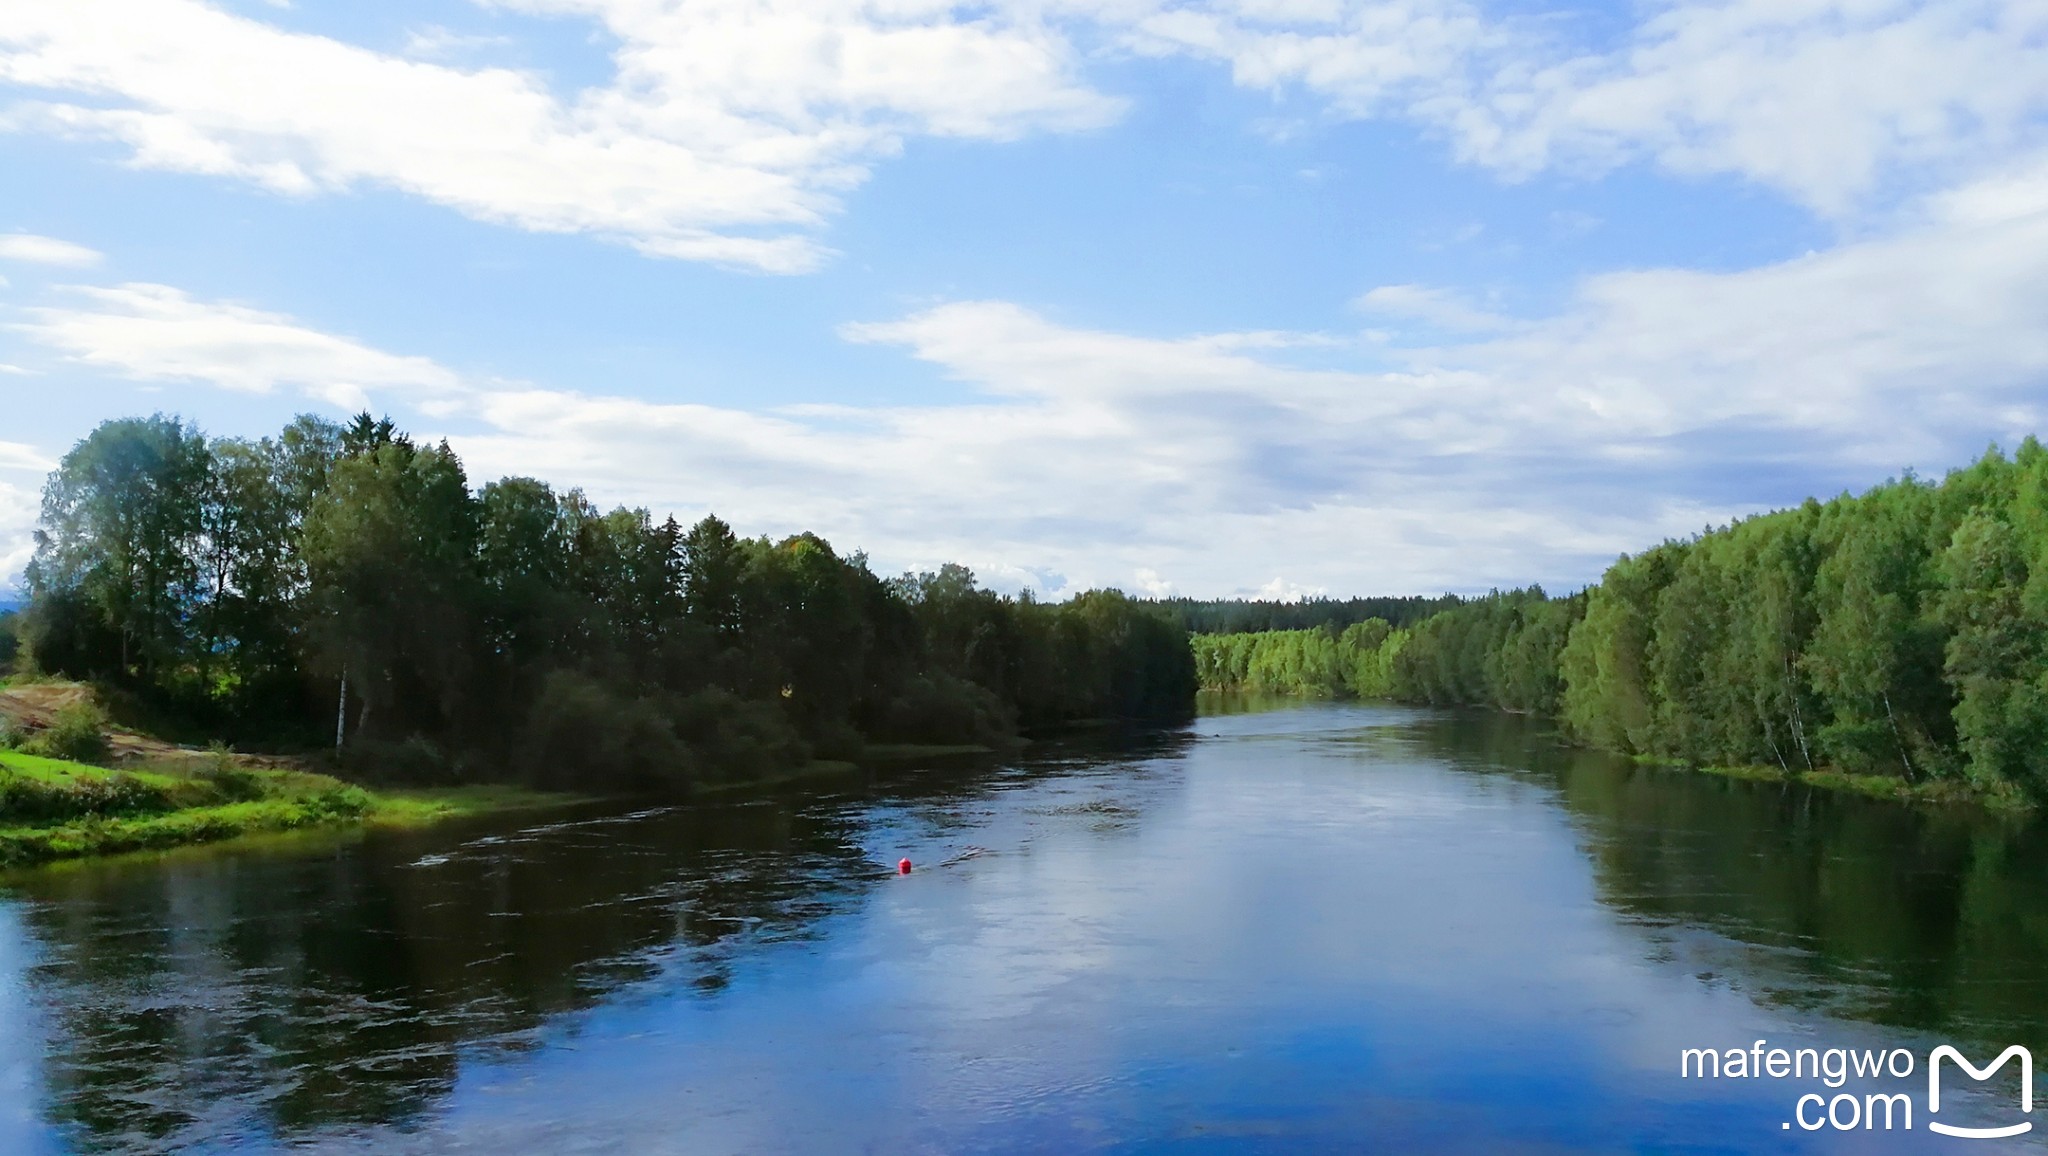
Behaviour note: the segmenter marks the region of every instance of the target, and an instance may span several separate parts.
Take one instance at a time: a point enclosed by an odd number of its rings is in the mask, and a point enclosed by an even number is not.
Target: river
[[[1350,704],[1219,705],[1182,730],[1044,742],[1022,758],[901,771],[841,796],[507,818],[428,833],[313,836],[11,875],[0,887],[0,1152],[615,1153],[1989,1151],[2039,1140],[1958,1142],[1927,1133],[1925,1060],[1943,1042],[1983,1062],[2006,1044],[2048,1044],[2048,833],[2040,825],[1652,768],[1561,746],[1531,719]],[[1680,1076],[1681,1051],[1754,1044],[1911,1058],[1912,1079]],[[1913,1090],[1913,1129],[1828,1126],[1809,1101]],[[1989,1126],[2017,1120],[2011,1067],[1986,1085],[1944,1089],[1939,1120]]]

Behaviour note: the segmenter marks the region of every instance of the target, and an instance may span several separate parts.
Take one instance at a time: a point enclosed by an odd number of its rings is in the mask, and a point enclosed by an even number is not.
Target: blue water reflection
[[[1746,941],[1712,917],[1641,909],[1647,890],[1715,891],[1734,877],[1635,878],[1609,863],[1615,840],[1685,838],[1607,822],[1556,769],[1445,741],[1442,728],[1477,724],[1399,709],[1328,705],[1201,718],[1191,734],[1114,750],[1071,748],[1015,768],[931,772],[853,798],[551,825],[537,831],[205,861],[214,906],[162,898],[191,888],[192,866],[137,867],[87,883],[16,883],[24,923],[60,962],[35,967],[1,946],[0,993],[26,990],[71,1037],[52,1046],[43,1076],[0,1084],[0,1125],[34,1111],[77,1149],[156,1143],[206,1152],[293,1146],[341,1152],[893,1152],[1040,1151],[1721,1152],[1929,1150],[1923,1120],[1911,1134],[1787,1129],[1806,1082],[1678,1079],[1680,1049],[1751,1045],[1927,1048],[1940,1037],[1922,1027],[1840,1017],[1769,994],[1812,985],[1801,946]],[[234,1031],[158,1033],[153,1054],[211,1066],[212,1079],[138,1089],[180,1110],[159,1126],[108,1095],[90,1034],[135,1016],[133,977],[85,967],[80,927],[97,923],[139,934],[174,917],[197,925],[148,950],[155,998],[283,999],[365,1037],[312,1047],[281,1028],[269,1059],[237,1058]],[[326,905],[349,950],[295,953],[282,979],[265,894]],[[400,1076],[378,1097],[351,1086],[301,1103],[305,1066],[323,1062]],[[1678,795],[1731,789],[1570,756],[1578,773]],[[1995,1097],[1958,1095],[1943,1118],[1968,1121],[2011,1109]],[[924,866],[900,879],[888,867],[903,855]],[[1534,750],[1543,740],[1519,733],[1506,750]]]

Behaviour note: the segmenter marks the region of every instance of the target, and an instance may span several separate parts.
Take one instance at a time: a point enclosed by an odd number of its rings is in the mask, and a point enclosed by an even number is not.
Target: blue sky
[[[174,411],[219,434],[259,436],[306,409],[339,417],[364,405],[460,449],[476,482],[517,472],[688,519],[713,509],[748,534],[814,529],[890,571],[962,560],[996,586],[1220,595],[1437,591],[1590,581],[1615,554],[1743,514],[1875,483],[1909,466],[1933,474],[2039,428],[2048,351],[2048,11],[2023,0],[1736,0],[1577,6],[1437,0],[1163,0],[811,3],[800,0],[0,1],[0,532],[0,578],[25,564],[41,472],[102,417]]]

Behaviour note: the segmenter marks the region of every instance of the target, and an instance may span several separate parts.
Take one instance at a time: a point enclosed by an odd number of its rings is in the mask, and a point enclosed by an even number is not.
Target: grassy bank
[[[421,826],[462,816],[569,801],[564,797],[499,786],[376,793],[312,772],[241,767],[224,758],[194,769],[121,771],[0,750],[0,867],[22,866],[62,859],[148,850],[228,839],[250,834],[338,824]]]
[[[1762,765],[1701,765],[1675,759],[1641,755],[1629,757],[1633,763],[1751,782],[1800,784],[1814,789],[1847,793],[1891,802],[1948,805],[1964,804],[2002,813],[2030,812],[2037,805],[2011,782],[1987,786],[1956,779],[1923,779],[1914,783],[1896,775],[1858,774],[1827,766],[1805,771]]]
[[[2031,810],[2036,805],[2015,786],[2007,782],[1987,788],[1966,781],[1950,779],[1909,782],[1899,776],[1860,774],[1824,767],[1809,771],[1790,771],[1768,766],[1691,766],[1655,760],[1666,765],[1747,781],[1799,783],[1817,789],[1850,793],[1889,801],[1923,804],[1968,804],[1995,811],[2016,812]]]

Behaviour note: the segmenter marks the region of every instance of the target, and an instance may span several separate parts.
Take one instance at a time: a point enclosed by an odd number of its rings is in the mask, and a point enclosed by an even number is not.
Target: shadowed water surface
[[[1055,744],[1018,763],[909,772],[833,798],[556,815],[399,837],[314,838],[16,875],[0,891],[0,1151],[670,1152],[1251,1151],[1997,1151],[2000,1145],[1905,1132],[1787,1129],[1800,1093],[1839,1091],[1812,1080],[1680,1079],[1677,1055],[1688,1047],[1928,1048],[1949,1041],[1985,1060],[2006,1042],[2048,1046],[2048,842],[2034,825],[1639,767],[1557,745],[1525,719],[1329,704],[1206,715],[1185,731]],[[1944,1089],[1943,1121],[2004,1124],[2017,1117],[2008,1082],[1982,1094]],[[1924,1070],[1908,1081],[1851,1081],[1845,1091],[1924,1091]]]

